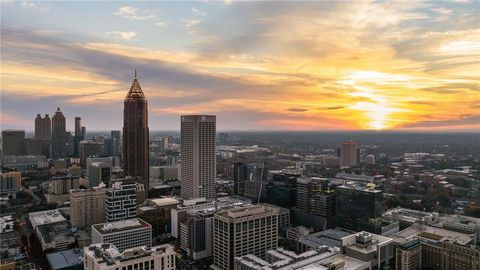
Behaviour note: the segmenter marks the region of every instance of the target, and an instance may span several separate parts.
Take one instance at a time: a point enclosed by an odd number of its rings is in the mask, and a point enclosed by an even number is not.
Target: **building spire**
[[[137,76],[137,70],[135,68],[135,76],[134,74],[136,80]]]

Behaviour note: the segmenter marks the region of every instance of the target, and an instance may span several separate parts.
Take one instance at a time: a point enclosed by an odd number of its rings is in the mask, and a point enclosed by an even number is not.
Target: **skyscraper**
[[[52,159],[64,158],[66,154],[66,142],[67,138],[66,129],[66,120],[63,114],[58,107],[57,110],[52,118]]]
[[[42,118],[40,114],[37,114],[36,118],[35,119],[35,138],[38,139],[51,139],[52,133],[52,129],[51,120],[48,113],[44,115],[46,116]]]
[[[122,183],[122,181],[115,181],[111,187],[106,189],[106,221],[110,222],[133,218],[137,215],[136,207],[137,201],[137,187],[136,183]]]
[[[75,117],[75,124],[74,143],[74,155],[75,157],[79,157],[79,142],[83,140],[84,139],[82,131],[81,121],[81,117],[77,117],[79,116]]]
[[[124,101],[124,115],[123,138],[123,151],[124,171],[126,176],[140,177],[140,181],[144,186],[147,193],[149,189],[149,136],[148,117],[147,100],[141,88],[135,73],[135,77],[130,89]]]
[[[347,142],[342,142],[340,152],[341,159],[340,166],[346,166],[351,167],[356,166],[358,162],[357,157],[357,145],[355,141],[345,141]]]
[[[23,130],[16,130],[8,129],[2,131],[2,147],[3,155],[6,156],[14,156],[25,155],[25,131]]]
[[[70,221],[73,226],[84,229],[84,228],[88,228],[92,225],[105,222],[105,188],[95,188],[93,189],[74,189],[70,190]]]
[[[203,197],[210,199],[215,197],[215,187],[216,167],[215,148],[216,126],[216,115],[183,115],[181,119],[181,196],[186,199],[190,199]]]

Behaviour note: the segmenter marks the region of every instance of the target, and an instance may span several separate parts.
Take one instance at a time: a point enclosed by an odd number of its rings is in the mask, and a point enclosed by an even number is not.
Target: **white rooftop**
[[[37,212],[29,213],[29,218],[31,225],[32,223],[33,228],[35,228],[39,225],[48,224],[65,221],[67,221],[65,217],[60,213],[58,209],[54,209],[54,210],[41,211]]]

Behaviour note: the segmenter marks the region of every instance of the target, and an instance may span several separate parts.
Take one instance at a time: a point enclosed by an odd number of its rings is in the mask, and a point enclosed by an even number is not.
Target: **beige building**
[[[70,190],[70,220],[72,225],[83,229],[88,228],[92,225],[106,222],[105,221],[105,189],[100,187],[100,188],[89,189],[85,190]]]
[[[264,258],[267,250],[275,249],[278,245],[278,218],[280,209],[275,207],[264,205],[255,205],[242,208],[233,209],[219,212],[214,215],[214,262],[213,269],[234,269],[234,258],[243,256],[249,254]]]
[[[94,244],[84,248],[84,270],[116,270],[125,269],[162,270],[175,270],[175,252],[173,246],[167,244],[153,247],[152,248],[140,247],[136,247],[120,252],[114,245],[110,244],[98,243],[100,244]]]
[[[342,142],[340,152],[340,166],[345,166],[352,167],[357,165],[358,164],[357,155],[357,145],[355,141],[345,141],[347,142]]]
[[[191,199],[204,197],[210,199],[215,197],[216,158],[215,153],[216,129],[216,115],[183,115],[181,118],[181,170],[180,178],[181,182],[181,196],[186,199]]]
[[[4,173],[0,174],[0,195],[6,195],[18,192],[21,187],[21,172],[6,172],[8,173]]]

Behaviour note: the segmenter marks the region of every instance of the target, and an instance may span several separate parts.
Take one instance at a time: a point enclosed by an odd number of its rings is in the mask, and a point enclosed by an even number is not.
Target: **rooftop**
[[[324,245],[331,247],[340,247],[342,238],[352,234],[352,233],[342,229],[329,229],[315,233],[310,234],[304,237],[300,237],[298,241],[303,244],[313,248]]]
[[[223,211],[218,212],[216,215],[217,216],[229,219],[232,219],[245,218],[258,215],[262,215],[272,213],[277,213],[279,212],[279,208],[263,205],[248,205],[250,206],[241,207]]]
[[[345,189],[360,191],[372,193],[382,193],[382,191],[380,190],[375,189],[375,184],[361,185],[357,183],[353,182],[347,182],[343,185],[339,186],[336,188]]]
[[[393,240],[398,243],[403,244],[411,241],[417,239],[430,242],[439,242],[450,241],[462,245],[468,245],[474,240],[474,236],[458,232],[443,229],[426,225],[422,225],[417,223],[409,227],[392,236]]]
[[[47,259],[52,270],[61,269],[78,265],[83,264],[83,249],[70,249],[68,250],[52,253],[47,254]]]
[[[139,218],[133,218],[135,219],[130,219],[112,222],[108,223],[104,223],[92,225],[92,229],[97,231],[102,234],[107,234],[130,230],[135,229],[147,227],[151,227],[152,226],[148,223]]]
[[[110,244],[105,244],[100,243],[96,244],[93,244],[88,247],[84,249],[85,255],[91,256],[101,260],[99,261],[109,265],[116,265],[122,262],[144,257],[150,256],[155,254],[168,253],[173,253],[173,247],[168,244],[156,246],[149,249],[145,247],[137,247],[125,250],[121,254],[118,250],[114,245]]]
[[[173,205],[179,204],[180,202],[180,201],[174,198],[168,197],[163,198],[149,199],[149,201],[156,205],[158,207]]]
[[[29,218],[31,225],[32,223],[33,228],[35,228],[39,225],[55,223],[63,221],[67,221],[65,217],[60,213],[58,209],[56,209],[52,210],[42,211],[29,213]]]

